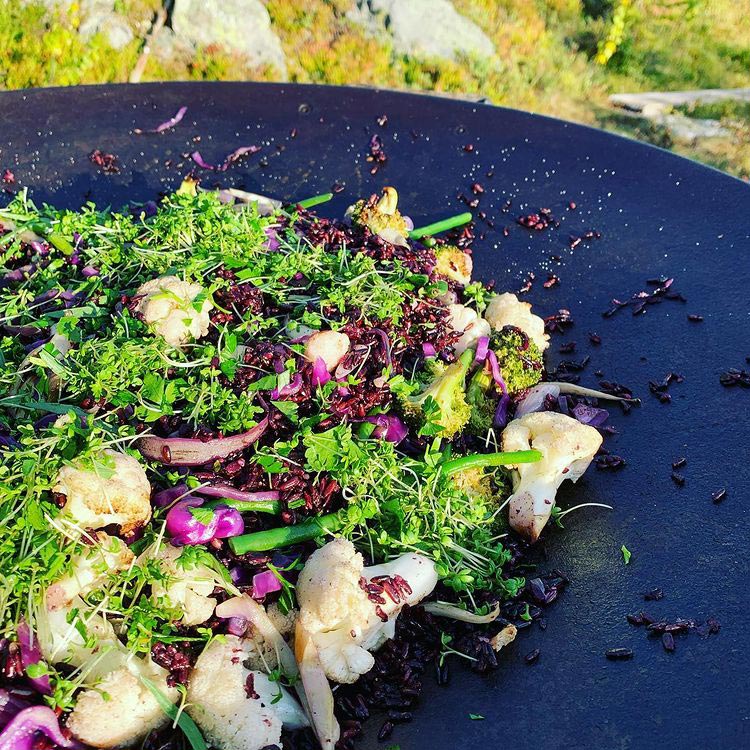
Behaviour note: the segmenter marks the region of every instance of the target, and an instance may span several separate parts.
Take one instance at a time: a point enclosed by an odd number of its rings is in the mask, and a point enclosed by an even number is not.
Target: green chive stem
[[[307,209],[329,201],[333,198],[333,193],[329,192],[298,201],[294,204],[300,207]]]
[[[530,450],[469,455],[453,459],[442,464],[441,471],[445,477],[465,470],[490,466],[514,465],[521,463],[532,463],[541,460],[542,454],[539,450]]]
[[[414,229],[409,232],[410,239],[419,239],[426,236],[431,236],[466,224],[472,221],[473,217],[470,212],[465,212],[428,225]]]
[[[271,529],[233,537],[228,540],[233,553],[240,555],[249,552],[260,552],[273,550],[286,547],[322,536],[340,529],[343,524],[338,513],[331,513],[318,517],[308,519],[296,525]]]

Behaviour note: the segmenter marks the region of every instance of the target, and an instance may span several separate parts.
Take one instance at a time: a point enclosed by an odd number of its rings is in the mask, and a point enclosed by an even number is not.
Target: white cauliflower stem
[[[311,638],[327,676],[337,682],[352,683],[373,667],[374,659],[369,651],[376,649],[395,633],[395,622],[403,606],[416,604],[429,594],[438,581],[433,562],[421,555],[407,554],[385,564],[364,569],[362,557],[348,540],[338,539],[315,551],[307,561],[298,581],[297,592],[300,605],[299,625]]]
[[[509,500],[509,520],[511,527],[531,541],[536,541],[550,516],[558,487],[566,479],[576,482],[585,472],[602,442],[602,437],[595,428],[585,425],[566,415],[554,412],[536,412],[510,422],[501,435],[503,451],[518,451],[532,448],[541,451],[542,459],[536,463],[520,464],[514,467],[513,478],[514,493]]]
[[[346,334],[329,330],[314,332],[308,339],[305,345],[304,356],[310,362],[315,363],[318,358],[322,359],[328,371],[332,372],[338,365],[350,349],[350,339]]]
[[[491,332],[490,324],[473,309],[460,304],[450,304],[449,308],[449,327],[456,332],[463,332],[454,346],[457,355],[461,354],[470,347],[474,346],[480,337],[489,336]]]
[[[121,533],[126,534],[146,524],[151,516],[150,494],[151,488],[143,468],[136,459],[126,454],[107,449],[103,452],[99,466],[88,468],[75,463],[64,466],[59,471],[53,491],[65,495],[66,502],[62,512],[82,528],[99,529],[111,524],[121,525]]]
[[[498,331],[507,326],[513,326],[526,333],[542,352],[549,346],[549,337],[545,332],[543,319],[531,313],[531,303],[519,301],[516,295],[511,293],[504,293],[495,296],[491,299],[485,311],[484,316],[494,330]]]
[[[167,343],[178,349],[190,341],[199,339],[207,334],[210,324],[209,311],[213,308],[209,299],[200,300],[199,295],[205,294],[203,288],[198,284],[184,281],[175,276],[164,276],[146,282],[139,287],[135,295],[138,300],[136,312],[142,315],[144,320],[153,327],[157,334],[161,335]]]
[[[105,675],[94,689],[85,690],[78,696],[76,704],[67,721],[67,726],[77,739],[96,748],[118,748],[129,747],[141,742],[151,731],[167,723],[168,718],[151,691],[141,679],[141,675],[155,684],[157,689],[172,702],[176,702],[179,696],[177,688],[167,686],[166,671],[152,663],[133,658],[126,665]]]
[[[262,672],[249,670],[243,665],[252,650],[252,643],[234,636],[227,635],[210,643],[198,659],[191,674],[188,691],[188,712],[200,727],[209,743],[219,750],[259,750],[267,746],[279,744],[282,726],[292,729],[308,726],[308,722],[300,706],[280,684],[273,682]]]

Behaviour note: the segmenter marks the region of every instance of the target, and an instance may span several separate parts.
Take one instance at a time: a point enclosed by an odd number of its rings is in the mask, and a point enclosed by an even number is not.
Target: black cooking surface
[[[405,750],[475,748],[614,748],[740,748],[750,742],[750,640],[747,621],[750,532],[750,389],[721,387],[718,376],[730,367],[750,369],[750,190],[744,183],[662,151],[575,125],[513,111],[434,98],[346,88],[214,83],[99,87],[0,94],[0,172],[9,167],[35,201],[74,207],[89,199],[101,205],[147,200],[176,187],[193,164],[182,156],[197,149],[213,165],[238,146],[261,145],[263,150],[217,175],[200,169],[205,184],[222,183],[291,200],[345,186],[321,213],[340,216],[349,203],[390,183],[398,187],[402,208],[420,224],[466,210],[457,193],[472,201],[475,181],[485,188],[478,207],[495,225],[493,230],[480,220],[474,258],[479,277],[496,280],[499,289],[518,290],[532,271],[536,277],[527,297],[545,316],[569,308],[575,325],[553,338],[549,364],[592,356],[580,382],[594,386],[602,379],[626,383],[642,398],[643,406],[626,416],[615,406],[610,422],[619,431],[605,445],[628,463],[618,471],[591,470],[575,488],[565,487],[560,496],[563,508],[586,501],[612,504],[614,511],[589,507],[566,516],[565,531],[548,528],[544,538],[545,568],[563,569],[572,583],[546,614],[546,631],[534,624],[503,652],[501,669],[484,679],[452,662],[449,688],[437,687],[430,674],[413,724],[398,727],[390,741]],[[716,617],[722,626],[718,636],[677,636],[673,654],[624,617],[642,609],[658,619]],[[635,317],[627,307],[608,320],[602,317],[612,298],[627,299],[656,277],[670,277],[687,302],[668,300]],[[541,231],[523,229],[514,219],[547,207],[561,224]],[[190,107],[181,125],[161,135],[133,135],[132,127],[150,128],[172,116],[182,104]],[[674,370],[685,378],[669,387],[673,402],[664,405],[647,388]],[[88,159],[96,148],[119,156],[120,174],[103,174]],[[372,135],[379,134],[389,161],[374,174],[366,157]],[[603,654],[612,647],[632,648],[633,660],[611,663]],[[671,463],[684,455],[684,487],[673,483]],[[571,249],[569,237],[589,230],[602,234]],[[380,721],[372,720],[362,747],[373,748]],[[664,599],[644,603],[642,592],[661,586]],[[577,341],[573,354],[558,354],[560,344]],[[528,666],[523,657],[538,647],[540,659]],[[711,494],[726,487],[726,500],[714,505]],[[549,271],[559,276],[560,283],[545,289]],[[626,567],[620,549],[624,543],[633,555]],[[590,343],[590,331],[602,337],[599,347]]]

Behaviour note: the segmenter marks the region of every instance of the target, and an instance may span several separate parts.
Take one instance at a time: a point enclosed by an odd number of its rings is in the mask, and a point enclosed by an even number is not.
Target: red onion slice
[[[231,436],[204,441],[194,438],[164,438],[153,436],[141,437],[137,443],[138,449],[145,458],[171,466],[200,466],[229,456],[244,449],[257,442],[268,428],[268,418],[266,417],[254,427],[246,432]]]

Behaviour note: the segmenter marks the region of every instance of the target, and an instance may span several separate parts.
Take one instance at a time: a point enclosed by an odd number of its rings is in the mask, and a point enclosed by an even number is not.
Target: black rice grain
[[[619,661],[633,659],[634,652],[628,648],[620,647],[616,648],[608,649],[605,653],[606,658],[613,661]]]

